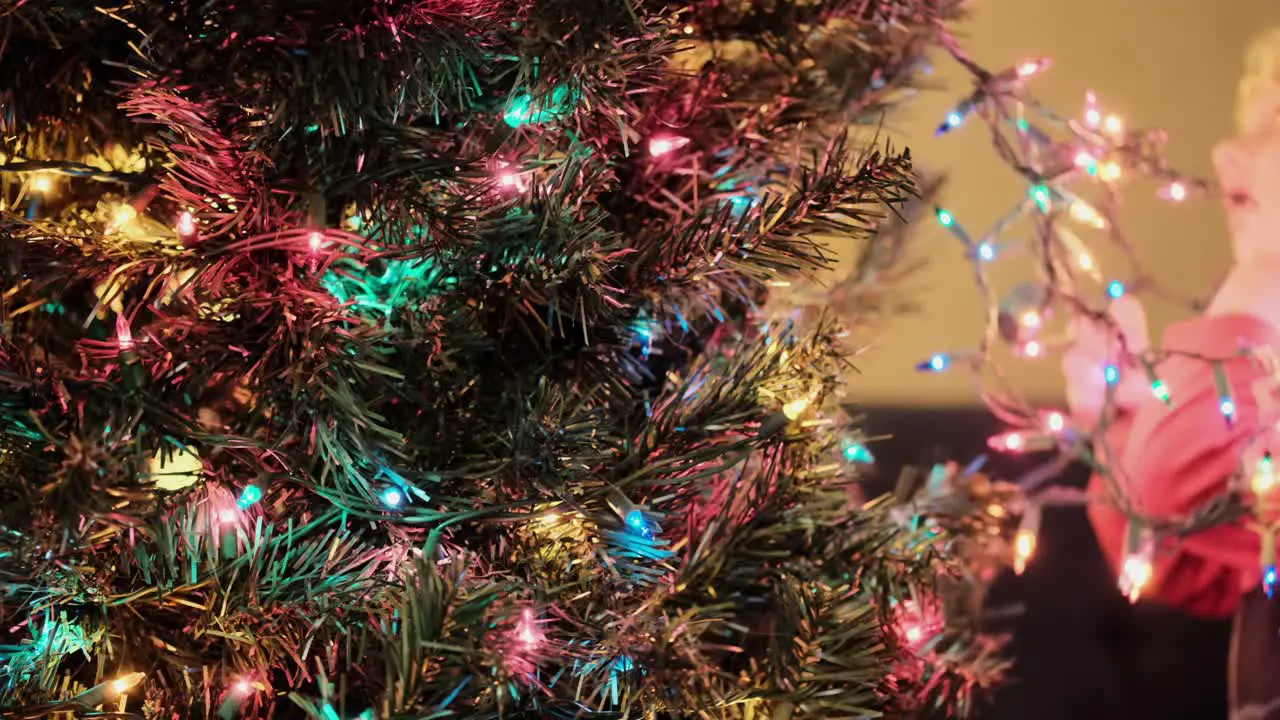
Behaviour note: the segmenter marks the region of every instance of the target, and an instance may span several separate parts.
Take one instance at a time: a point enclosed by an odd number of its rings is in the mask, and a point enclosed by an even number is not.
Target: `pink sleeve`
[[[1273,343],[1274,331],[1260,321],[1242,316],[1205,317],[1173,327],[1166,336],[1165,348],[1227,359],[1224,365],[1236,414],[1230,424],[1220,410],[1221,397],[1210,362],[1174,356],[1162,363],[1157,371],[1172,395],[1172,407],[1153,397],[1138,408],[1127,427],[1116,427],[1111,446],[1121,488],[1139,513],[1153,517],[1185,516],[1226,491],[1229,479],[1238,472],[1245,449],[1262,432],[1264,420],[1254,390],[1255,383],[1267,377],[1255,360],[1239,355],[1241,347]],[[1169,541],[1157,548],[1154,579],[1145,596],[1197,615],[1215,617],[1230,615],[1244,591],[1260,581],[1259,536],[1238,523],[1214,528]],[[1114,570],[1120,564],[1126,529],[1126,516],[1105,502],[1108,485],[1095,476],[1091,490],[1104,501],[1091,504],[1090,515],[1103,550]]]

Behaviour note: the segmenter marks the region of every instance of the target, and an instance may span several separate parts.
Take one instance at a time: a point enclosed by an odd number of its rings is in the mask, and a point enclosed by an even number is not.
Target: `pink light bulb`
[[[1086,92],[1086,105],[1084,115],[1084,119],[1087,126],[1092,129],[1098,128],[1102,122],[1102,116],[1097,107],[1097,98],[1093,91]]]
[[[128,321],[123,314],[118,314],[116,318],[116,326],[117,340],[121,351],[128,351],[133,349],[134,345],[134,341]]]
[[[1179,181],[1175,181],[1161,190],[1161,196],[1165,199],[1176,202],[1180,202],[1186,199],[1188,195],[1188,190],[1185,184]]]
[[[1016,68],[1016,72],[1019,77],[1024,79],[1030,77],[1047,68],[1050,64],[1050,58],[1040,58],[1022,62]]]
[[[661,157],[681,148],[690,143],[689,139],[680,136],[672,135],[656,136],[648,141],[648,148],[650,155],[656,158]]]
[[[188,237],[196,233],[196,225],[193,215],[188,211],[184,211],[179,217],[177,224],[177,230],[180,235],[184,237]]]
[[[522,611],[521,620],[517,628],[516,633],[518,639],[524,646],[528,650],[533,650],[540,644],[543,638],[541,632],[539,632],[532,609],[527,608]]]
[[[523,192],[527,190],[529,186],[527,174],[513,170],[509,164],[505,162],[497,162],[494,178],[498,187],[505,191]]]
[[[316,253],[320,251],[324,243],[324,234],[318,231],[312,231],[308,237],[308,242],[309,248],[312,253]]]

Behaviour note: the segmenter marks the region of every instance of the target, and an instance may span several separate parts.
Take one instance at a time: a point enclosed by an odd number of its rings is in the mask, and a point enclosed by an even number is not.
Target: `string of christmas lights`
[[[988,440],[991,450],[1000,453],[1056,453],[1049,470],[1064,468],[1063,460],[1083,460],[1107,486],[1107,498],[1091,498],[1051,486],[1052,472],[1036,472],[1020,483],[1026,496],[1015,507],[1022,517],[1015,544],[1015,568],[1020,572],[1033,557],[1043,504],[1111,502],[1129,518],[1117,583],[1122,593],[1136,603],[1154,580],[1155,561],[1165,544],[1250,514],[1249,524],[1263,539],[1260,561],[1264,587],[1270,595],[1276,582],[1275,552],[1274,473],[1270,452],[1255,461],[1245,460],[1222,491],[1185,516],[1150,515],[1129,498],[1127,479],[1118,466],[1120,452],[1109,432],[1123,410],[1120,404],[1137,405],[1145,394],[1172,408],[1179,402],[1157,370],[1173,357],[1194,360],[1214,376],[1218,417],[1203,420],[1233,426],[1239,406],[1225,367],[1242,359],[1274,369],[1274,355],[1267,347],[1242,347],[1236,355],[1218,355],[1154,347],[1146,336],[1145,318],[1135,296],[1178,297],[1140,269],[1119,220],[1119,207],[1127,186],[1135,179],[1155,180],[1161,198],[1173,204],[1220,194],[1213,183],[1178,172],[1162,157],[1167,138],[1163,131],[1132,127],[1088,91],[1079,116],[1065,116],[1035,100],[1029,86],[1052,65],[1048,58],[1031,59],[998,73],[978,66],[952,37],[943,44],[974,79],[974,88],[939,123],[938,135],[956,132],[977,120],[985,126],[996,154],[1026,185],[1026,196],[1015,201],[1010,211],[981,233],[965,227],[952,209],[936,207],[937,222],[964,247],[986,307],[983,335],[972,349],[940,351],[916,365],[921,373],[971,370],[977,378],[983,401],[1010,429]],[[1096,366],[1079,371],[1097,376],[1100,404],[1093,417],[1075,417],[1062,409],[1037,407],[1023,399],[1007,381],[994,351],[1009,347],[1016,361],[1036,362],[1077,342],[1097,350]],[[1033,257],[1034,278],[1001,294],[991,277],[991,268],[1004,257]],[[1118,248],[1130,263],[1123,276],[1101,266],[1092,248],[1096,243]],[[1049,331],[1056,314],[1067,318],[1074,336],[1054,339]],[[1011,227],[1028,221],[1035,229],[1030,239],[1015,239]],[[1183,300],[1188,309],[1199,309],[1199,303]]]

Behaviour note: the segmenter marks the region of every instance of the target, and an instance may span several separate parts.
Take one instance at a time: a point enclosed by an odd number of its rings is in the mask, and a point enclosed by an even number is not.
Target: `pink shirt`
[[[1108,466],[1118,469],[1117,480],[1138,513],[1149,516],[1185,515],[1227,490],[1229,479],[1238,472],[1247,449],[1258,453],[1273,438],[1269,431],[1277,414],[1262,392],[1268,376],[1257,360],[1239,354],[1240,348],[1270,345],[1280,351],[1280,335],[1264,321],[1244,314],[1199,318],[1169,327],[1162,348],[1222,359],[1235,406],[1235,422],[1229,425],[1219,408],[1220,398],[1211,363],[1174,355],[1156,369],[1170,391],[1172,407],[1153,396],[1131,412],[1122,414],[1107,434],[1113,456]],[[1166,541],[1156,548],[1154,579],[1142,596],[1206,617],[1223,617],[1232,614],[1244,593],[1256,587],[1261,578],[1259,535],[1237,522]],[[1091,480],[1089,514],[1105,556],[1117,572],[1123,555],[1127,523],[1124,515],[1108,502],[1108,481],[1096,475]],[[1280,459],[1280,443],[1272,451]]]

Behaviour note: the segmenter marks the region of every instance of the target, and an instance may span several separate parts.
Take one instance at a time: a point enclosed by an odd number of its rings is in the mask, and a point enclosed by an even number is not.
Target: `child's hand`
[[[1108,366],[1114,367],[1119,374],[1114,401],[1121,410],[1133,409],[1150,394],[1141,368],[1132,357],[1122,359],[1122,346],[1129,356],[1145,351],[1150,345],[1145,310],[1136,299],[1126,296],[1113,302],[1109,311],[1113,325],[1082,318],[1074,319],[1070,328],[1074,342],[1062,358],[1062,369],[1065,381],[1068,406],[1076,422],[1089,429],[1099,420],[1106,399]],[[1124,344],[1120,342],[1119,335],[1124,335]]]

